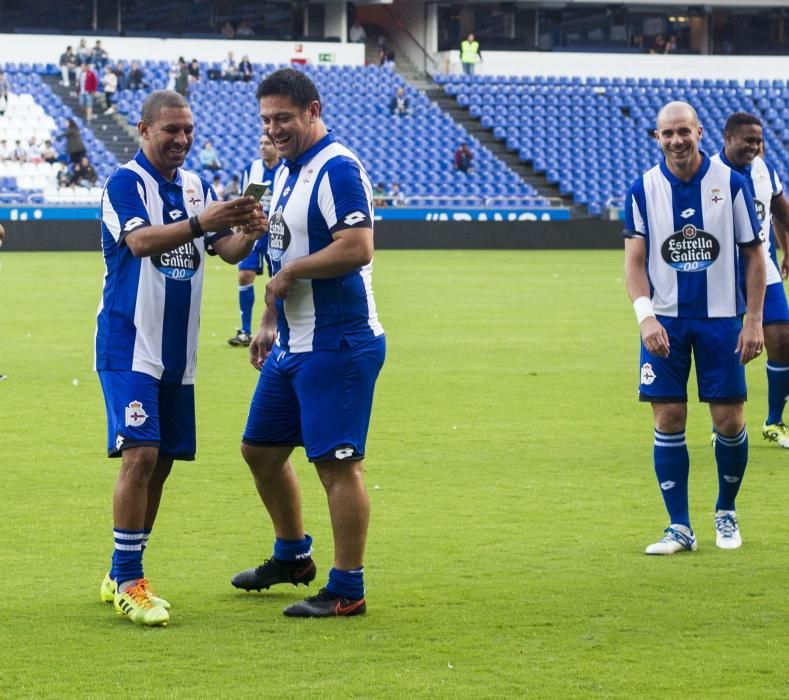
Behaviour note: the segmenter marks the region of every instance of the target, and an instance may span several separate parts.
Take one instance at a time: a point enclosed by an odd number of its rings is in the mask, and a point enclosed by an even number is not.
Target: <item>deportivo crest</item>
[[[171,251],[157,255],[151,257],[151,261],[160,272],[171,279],[180,280],[187,280],[192,278],[199,267],[201,259],[200,254],[193,243],[190,241]]]
[[[268,254],[272,261],[279,261],[283,256],[289,247],[291,240],[291,234],[283,215],[283,209],[280,205],[275,212],[270,216],[268,234]]]
[[[651,385],[655,380],[656,376],[650,363],[644,363],[641,368],[641,384],[646,385]]]
[[[686,272],[695,272],[705,270],[716,261],[720,253],[720,245],[716,238],[709,233],[691,224],[687,224],[681,229],[665,240],[661,248],[661,254],[664,261],[674,269]]]
[[[710,200],[713,205],[718,204],[725,201],[725,197],[722,192],[719,188],[712,188],[710,192]]]
[[[125,409],[125,422],[126,426],[134,427],[138,427],[144,424],[148,417],[141,402],[137,401],[132,401]]]

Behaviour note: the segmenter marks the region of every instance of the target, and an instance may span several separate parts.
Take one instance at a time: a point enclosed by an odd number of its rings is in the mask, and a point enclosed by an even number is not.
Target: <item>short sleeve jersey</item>
[[[294,161],[287,161],[276,179],[269,218],[268,251],[275,275],[287,262],[318,252],[333,242],[333,232],[356,227],[373,228],[372,189],[367,174],[357,157],[330,133]],[[372,262],[338,277],[327,279],[299,279],[289,291],[286,299],[277,301],[278,346],[291,352],[306,352],[339,348],[344,343],[351,345],[362,344],[384,333],[379,321],[373,296]]]
[[[725,153],[722,151],[711,158],[721,162],[742,175],[754,204],[755,210],[761,226],[759,235],[761,240],[765,259],[767,284],[783,283],[776,256],[774,231],[772,225],[771,202],[773,197],[782,194],[782,184],[777,172],[769,162],[757,156],[749,166],[736,166],[726,158]]]
[[[241,192],[243,193],[250,182],[255,182],[267,185],[267,190],[264,194],[261,203],[264,211],[268,214],[275,181],[277,176],[283,167],[283,162],[279,160],[273,168],[268,168],[262,158],[258,158],[249,163],[243,171],[241,179]]]
[[[98,311],[95,344],[95,370],[130,370],[144,373],[172,384],[194,384],[202,286],[206,252],[213,255],[212,244],[228,232],[207,234],[166,253],[140,258],[135,256],[125,243],[126,236],[142,227],[173,223],[200,213],[216,196],[208,183],[196,174],[179,168],[173,182],[165,181],[140,150],[133,160],[118,168],[109,178],[103,191],[101,229],[105,269],[103,294]]]
[[[654,309],[658,315],[687,318],[723,318],[744,314],[745,304],[739,281],[738,246],[760,245],[758,220],[744,181],[740,175],[721,163],[702,154],[702,164],[692,179],[686,182],[674,176],[663,161],[635,180],[628,191],[625,203],[625,237],[645,238],[647,248],[647,271]]]

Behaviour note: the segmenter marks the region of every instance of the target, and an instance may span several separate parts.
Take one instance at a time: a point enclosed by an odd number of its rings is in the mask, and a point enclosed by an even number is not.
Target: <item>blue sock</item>
[[[365,593],[363,578],[363,566],[356,569],[346,571],[332,568],[329,573],[328,582],[325,588],[336,595],[344,597],[353,600],[357,600],[363,598]]]
[[[239,285],[239,302],[241,313],[241,330],[247,334],[251,334],[251,325],[252,313],[255,300],[255,295],[254,284],[248,285]]]
[[[276,537],[274,548],[274,558],[283,561],[295,561],[307,558],[311,556],[312,548],[312,537],[305,533],[305,537],[301,540],[284,540]]]
[[[715,453],[718,471],[719,487],[719,493],[716,505],[716,510],[734,510],[736,497],[740,488],[743,476],[746,469],[748,458],[748,439],[745,426],[737,435],[729,437],[717,433],[717,437],[715,445]]]
[[[143,528],[142,547],[143,551],[147,548],[149,539],[153,528]]]
[[[767,380],[768,386],[768,415],[766,424],[769,425],[779,424],[783,422],[783,413],[786,401],[789,396],[789,364],[783,364],[771,361],[768,361],[766,365]]]
[[[654,467],[666,508],[669,515],[671,524],[679,524],[690,527],[688,503],[688,488],[689,458],[684,431],[673,433],[664,433],[654,429]]]
[[[124,530],[116,527],[113,531],[115,546],[113,553],[110,577],[119,584],[128,581],[143,578],[143,530]]]

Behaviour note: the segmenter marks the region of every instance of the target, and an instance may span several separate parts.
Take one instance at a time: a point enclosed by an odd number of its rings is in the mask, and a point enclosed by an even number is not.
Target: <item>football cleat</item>
[[[136,624],[151,626],[165,626],[169,621],[169,613],[164,607],[151,603],[147,579],[141,578],[122,592],[116,592],[114,598],[114,607],[118,613],[124,615]]]
[[[280,583],[289,583],[295,586],[301,583],[307,586],[316,577],[316,567],[312,557],[295,561],[287,562],[273,558],[267,560],[260,566],[240,572],[230,580],[234,587],[249,591],[267,589],[272,585]]]
[[[252,338],[250,334],[242,330],[237,329],[236,335],[230,338],[228,341],[229,344],[236,347],[241,346],[245,347],[250,345]]]
[[[741,547],[742,542],[735,511],[718,510],[715,515],[716,546],[723,549],[735,549]]]
[[[777,443],[780,447],[789,448],[789,428],[782,423],[767,425],[766,423],[762,429],[763,438],[771,442]]]
[[[117,589],[117,582],[111,578],[108,572],[102,582],[100,590],[100,597],[103,602],[113,602]],[[153,605],[158,605],[170,611],[171,606],[168,601],[155,595],[149,583],[146,588],[150,600]]]
[[[351,616],[364,614],[366,610],[365,598],[355,599],[349,599],[338,595],[322,588],[317,595],[310,597],[299,603],[289,606],[283,610],[284,615],[294,617],[320,617]]]
[[[664,536],[661,540],[646,547],[645,553],[652,555],[668,555],[683,551],[694,551],[698,548],[695,536],[692,530],[686,526],[671,524],[664,532]]]

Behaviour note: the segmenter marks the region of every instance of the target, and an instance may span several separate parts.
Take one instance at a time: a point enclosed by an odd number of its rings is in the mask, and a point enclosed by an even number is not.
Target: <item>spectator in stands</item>
[[[194,83],[199,82],[200,78],[200,68],[198,60],[194,57],[188,67],[188,75],[190,83]]]
[[[130,68],[128,79],[128,89],[133,90],[137,90],[146,87],[144,76],[144,72],[138,61],[132,61]]]
[[[211,141],[206,141],[203,147],[199,153],[199,159],[203,168],[214,170],[219,170],[221,167],[217,153],[212,144]]]
[[[91,62],[95,67],[97,71],[102,72],[105,66],[108,62],[108,52],[102,47],[101,40],[96,40],[94,47],[91,54]]]
[[[20,162],[26,162],[28,159],[28,151],[27,147],[22,144],[21,140],[17,139],[13,148],[11,156],[12,160]]]
[[[384,45],[379,48],[379,63],[381,67],[394,69],[395,65],[395,52]]]
[[[69,87],[72,79],[76,79],[77,58],[73,50],[72,46],[67,46],[65,52],[60,56],[59,63],[61,74],[61,84],[65,87]]]
[[[59,188],[64,188],[70,186],[71,182],[72,175],[69,171],[68,167],[64,162],[60,162],[57,167],[56,177],[56,181]]]
[[[241,190],[239,176],[237,175],[233,175],[229,183],[225,188],[224,193],[224,197],[226,201],[229,200],[234,199],[241,196]]]
[[[79,103],[85,110],[85,117],[88,122],[93,121],[93,108],[95,95],[98,89],[98,79],[90,64],[82,63],[79,81]]]
[[[650,53],[657,54],[661,54],[666,52],[666,40],[664,34],[659,34],[654,37],[652,48],[651,47]]]
[[[29,141],[26,149],[27,151],[27,161],[34,163],[39,163],[43,162],[41,154],[42,146],[38,142],[35,136],[29,138]]]
[[[184,58],[179,58],[174,79],[174,90],[186,98],[189,92],[189,86],[190,78]]]
[[[41,156],[42,160],[46,162],[51,164],[57,162],[59,155],[57,151],[54,147],[51,140],[47,139],[41,149]]]
[[[102,83],[106,108],[104,114],[112,114],[115,110],[116,97],[118,86],[118,80],[117,76],[110,66],[107,64],[104,68],[104,74],[102,77]]]
[[[460,59],[464,74],[469,75],[474,75],[476,64],[482,60],[479,44],[473,33],[469,33],[466,39],[461,42],[460,53]]]
[[[13,153],[13,149],[8,143],[6,139],[2,139],[0,142],[0,160],[11,160]]]
[[[390,112],[392,115],[403,116],[410,114],[409,100],[405,93],[404,87],[398,87],[395,94],[392,97],[389,104]]]
[[[672,34],[667,38],[665,49],[665,53],[675,53],[677,49],[677,40],[676,35]]]
[[[86,39],[81,39],[76,52],[78,66],[91,62],[90,61],[92,53],[90,48],[87,45]]]
[[[70,184],[82,187],[91,187],[95,186],[98,178],[94,168],[86,155],[81,158],[79,162],[74,165]]]
[[[404,206],[406,203],[405,197],[402,191],[401,191],[399,183],[394,182],[387,196],[388,204],[395,207]]]
[[[473,162],[473,154],[466,142],[462,142],[455,152],[454,157],[454,166],[457,170],[467,174],[473,170],[472,160]]]
[[[0,67],[0,117],[4,114],[7,108],[8,99],[8,95],[10,91],[10,84],[5,74],[4,70]]]
[[[248,55],[244,55],[239,65],[239,72],[241,79],[245,82],[250,82],[254,75],[254,71],[252,63],[249,59]]]
[[[249,24],[248,20],[244,19],[240,21],[240,22],[236,30],[236,38],[249,38],[254,37],[255,33],[253,29]]]
[[[225,188],[221,180],[221,175],[215,174],[212,181],[212,187],[215,193],[218,200],[225,200]]]
[[[128,88],[128,77],[125,65],[123,60],[119,60],[113,69],[117,79],[117,90],[120,91]]]
[[[358,21],[358,19],[355,19],[348,32],[348,40],[353,43],[366,43],[366,31]]]
[[[387,205],[386,198],[387,195],[385,185],[383,182],[379,182],[374,186],[373,191],[373,203],[376,207],[380,206],[382,207]]]
[[[66,140],[66,152],[69,158],[69,162],[74,163],[79,162],[86,153],[85,145],[82,139],[79,127],[72,118],[68,118],[66,130],[63,135]]]
[[[235,38],[236,33],[234,28],[230,21],[226,20],[222,26],[220,32],[225,39],[231,39]]]
[[[223,80],[236,81],[240,79],[239,68],[232,52],[228,52],[227,58],[221,63],[221,76]]]

